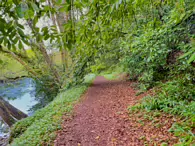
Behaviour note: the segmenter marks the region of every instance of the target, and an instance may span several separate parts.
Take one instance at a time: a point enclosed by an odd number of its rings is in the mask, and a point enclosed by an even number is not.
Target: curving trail
[[[136,103],[136,102],[145,95],[137,96],[135,95],[136,91],[129,85],[133,84],[131,82],[117,81],[107,81],[104,77],[98,76],[93,83],[84,96],[84,100],[80,103],[75,106],[75,110],[74,116],[70,119],[64,119],[63,128],[62,130],[58,131],[54,146],[116,146],[144,146],[144,140],[139,138],[146,132],[143,127],[137,127],[133,121],[131,121],[127,111],[127,107]]]

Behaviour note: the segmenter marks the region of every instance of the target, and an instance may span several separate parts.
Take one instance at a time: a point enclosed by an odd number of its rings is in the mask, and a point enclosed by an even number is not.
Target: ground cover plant
[[[180,140],[178,144],[189,145],[194,143],[194,125],[195,81],[195,11],[194,0],[163,0],[159,1],[149,0],[94,0],[90,1],[86,0],[69,0],[65,1],[59,0],[55,1],[51,0],[26,0],[20,1],[16,0],[0,1],[0,53],[16,61],[28,72],[28,76],[34,79],[36,83],[37,98],[40,102],[39,109],[48,105],[47,109],[53,100],[56,101],[59,92],[81,84],[86,74],[91,73],[104,75],[108,79],[114,79],[119,72],[126,72],[128,80],[137,81],[140,94],[148,90],[153,89],[154,93],[150,96],[145,97],[141,103],[132,109],[143,109],[147,111],[159,111],[183,118],[182,122],[176,121],[173,125],[170,131],[176,134]],[[0,58],[0,68],[4,68],[7,62],[4,58]],[[52,110],[51,114],[57,112]],[[30,122],[30,128],[33,124]],[[120,67],[120,71],[116,70]]]
[[[94,75],[85,76],[86,80],[82,85],[76,86],[72,88],[62,92],[58,94],[58,96],[49,104],[46,107],[36,111],[34,115],[18,122],[14,125],[12,126],[10,140],[11,146],[26,145],[34,146],[39,145],[52,145],[55,139],[57,130],[61,129],[62,117],[65,116],[69,119],[72,115],[73,111],[73,107],[79,100],[82,95],[87,89],[91,82],[94,78]]]

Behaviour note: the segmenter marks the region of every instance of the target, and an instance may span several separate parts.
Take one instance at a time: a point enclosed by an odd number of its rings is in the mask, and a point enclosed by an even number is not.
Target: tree
[[[21,120],[22,118],[26,118],[27,116],[27,115],[13,106],[6,101],[4,99],[0,97],[0,116],[4,121],[6,123],[11,127],[16,121],[17,120]]]

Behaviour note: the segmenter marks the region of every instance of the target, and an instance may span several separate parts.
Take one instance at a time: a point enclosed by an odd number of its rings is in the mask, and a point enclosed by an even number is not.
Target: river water
[[[28,78],[24,78],[19,80],[7,83],[0,83],[0,97],[2,97],[12,105],[23,112],[29,115],[30,116],[33,112],[28,110],[38,102],[35,99],[35,85],[32,79]],[[9,128],[0,118],[0,139],[9,135]]]

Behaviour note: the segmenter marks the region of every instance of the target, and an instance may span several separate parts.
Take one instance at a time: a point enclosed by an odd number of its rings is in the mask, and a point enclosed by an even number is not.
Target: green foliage
[[[186,145],[186,146],[191,144],[195,142],[195,137],[193,133],[192,132],[192,131],[194,127],[194,125],[190,125],[193,123],[186,121],[181,123],[176,123],[172,125],[172,126],[169,130],[169,132],[173,132],[175,136],[181,137],[180,138],[180,142],[177,144],[174,145],[177,146]]]
[[[10,19],[6,20],[2,15],[1,20],[1,24],[3,27],[1,41],[4,47],[10,50],[22,50],[24,44],[40,48],[39,44],[44,44],[42,40],[47,40],[61,51],[64,49],[70,52],[74,67],[67,68],[65,75],[59,68],[55,69],[59,71],[64,80],[67,76],[67,74],[74,72],[70,84],[67,80],[67,85],[61,84],[64,86],[68,86],[79,83],[84,76],[82,73],[91,71],[97,72],[101,71],[123,59],[125,67],[131,74],[131,78],[137,78],[147,86],[145,88],[152,86],[154,81],[159,79],[154,75],[159,74],[159,68],[166,71],[166,58],[172,50],[180,50],[177,48],[182,41],[186,41],[186,30],[181,27],[176,27],[185,22],[188,18],[193,15],[193,2],[190,0],[175,0],[170,2],[158,1],[158,2],[149,0],[143,1],[124,1],[120,0],[110,1],[101,0],[87,1],[79,1],[79,0],[63,2],[62,1],[52,2],[52,5],[45,5],[46,0],[42,0],[40,3],[27,0],[18,2],[10,1],[8,3],[2,2],[4,13],[7,14]],[[80,12],[76,14],[74,13],[69,19],[60,26],[61,30],[59,33],[58,27],[55,23],[51,26],[46,26],[41,28],[36,25],[44,16],[52,17],[52,14],[56,16],[64,11],[71,14],[74,8]],[[18,18],[23,19],[29,26],[32,32],[28,36],[24,31],[25,27],[19,23]],[[192,62],[194,60],[193,49],[189,51],[188,55],[191,55],[188,62]],[[36,69],[39,66],[39,71],[43,67],[36,64]],[[85,68],[92,66],[89,70]],[[29,44],[30,37],[32,43]],[[14,6],[14,9],[10,9]]]
[[[57,95],[59,91],[59,88],[57,84],[56,83],[54,78],[52,78],[53,76],[48,75],[50,74],[46,74],[42,76],[38,79],[40,80],[34,80],[35,82],[35,88],[36,92],[35,96],[35,100],[39,102],[38,103],[32,107],[31,106],[30,110],[35,111],[37,109],[39,109],[44,107],[52,101],[53,101],[53,100]]]
[[[195,61],[195,52],[194,54],[195,50],[195,40],[193,37],[190,44],[189,43],[190,47],[189,46],[185,46],[191,48],[187,51],[189,52],[187,52],[183,55],[179,58],[182,59],[186,57],[190,56],[189,61],[188,59],[188,64],[189,64]],[[195,37],[195,36],[194,35],[194,37]]]
[[[96,64],[92,66],[91,65],[91,70],[93,73],[97,73],[101,71],[106,69],[106,66],[100,62],[101,63]]]
[[[181,142],[183,145],[187,145],[194,142],[195,141],[195,137],[192,133],[192,131],[195,125],[194,126],[195,118],[195,87],[192,83],[186,82],[181,78],[181,79],[170,81],[164,84],[161,84],[160,88],[156,88],[156,95],[154,96],[148,96],[144,98],[141,104],[135,106],[132,110],[139,109],[144,109],[148,111],[159,110],[170,114],[177,115],[178,115],[184,119],[184,121],[179,123],[175,123],[170,130],[170,132],[172,132],[177,136],[179,137]]]
[[[59,94],[51,103],[44,108],[40,109],[41,110],[36,111],[34,115],[18,122],[12,127],[11,138],[9,139],[13,142],[11,144],[12,146],[25,145],[29,145],[33,146],[40,145],[51,145],[56,135],[55,131],[61,128],[61,125],[62,115],[66,114],[68,116],[70,115],[73,108],[73,104],[75,103],[88,87],[87,85],[81,85],[76,87],[75,87],[68,90]]]
[[[164,79],[165,81],[167,73],[167,72],[171,70],[172,64],[176,64],[177,60],[177,52],[183,51],[183,48],[179,48],[186,38],[186,33],[185,28],[179,28],[181,27],[173,28],[169,28],[165,27],[167,28],[161,28],[154,31],[149,30],[142,35],[141,35],[133,41],[130,46],[126,43],[123,43],[125,48],[131,47],[130,48],[130,55],[125,57],[123,61],[124,62],[124,66],[126,69],[130,74],[132,79],[138,79],[148,87],[152,86],[154,82]],[[175,52],[175,57],[174,55]]]
[[[96,75],[91,73],[92,74],[87,74],[84,78],[84,83],[91,83],[92,80],[95,79]]]
[[[110,68],[105,71],[104,71],[99,74],[103,76],[107,79],[110,80],[114,80],[118,78],[121,73],[123,73],[123,69],[120,64],[116,64],[118,65],[114,65],[110,67]]]
[[[0,54],[0,58],[2,61],[2,62],[0,61],[0,80],[6,80],[6,78],[14,78],[23,76],[27,76],[27,73],[22,65],[17,62],[13,59],[12,59],[9,57],[2,54]]]
[[[184,119],[182,123],[178,121],[171,127],[170,131],[180,138],[180,143],[177,145],[189,145],[195,142],[195,138],[192,132],[194,127],[195,99],[195,90],[194,86],[195,76],[195,68],[193,67],[194,41],[194,15],[192,1],[177,1],[175,5],[170,3],[161,5],[160,19],[155,16],[158,16],[154,13],[156,20],[152,22],[150,21],[140,23],[141,18],[137,18],[137,24],[143,24],[132,33],[131,33],[122,41],[122,45],[125,51],[126,51],[124,59],[122,61],[125,69],[130,75],[130,79],[138,79],[141,83],[140,88],[145,90],[157,85],[154,96],[146,96],[141,103],[133,107],[132,110],[143,109],[150,111],[154,111],[159,110],[174,115],[178,115]],[[157,6],[155,9],[158,10]]]
[[[14,53],[29,67],[28,71],[32,74],[32,70],[37,75],[32,75],[38,82],[38,90],[52,96],[48,96],[47,103],[52,100],[60,89],[68,88],[83,82],[84,76],[90,72],[98,73],[104,71],[110,67],[114,66],[120,62],[123,66],[123,69],[130,75],[130,79],[135,79],[141,82],[140,87],[145,90],[161,83],[168,82],[162,86],[157,98],[153,97],[147,98],[150,102],[145,106],[151,110],[154,109],[162,110],[176,114],[183,114],[186,118],[191,114],[190,110],[183,110],[189,107],[193,112],[195,75],[194,70],[194,31],[195,33],[194,22],[195,18],[194,11],[194,0],[182,0],[162,1],[147,0],[143,1],[135,0],[116,0],[108,1],[104,0],[82,1],[78,0],[70,1],[50,1],[52,5],[45,5],[46,0],[42,0],[39,2],[27,0],[23,1],[14,0],[0,2],[3,13],[0,14],[0,50],[10,54]],[[56,64],[50,61],[51,56],[47,57],[47,51],[51,48],[55,48],[61,52],[64,50],[68,52],[69,56],[66,56],[68,65],[62,64]],[[55,23],[49,26],[38,27],[38,23],[43,17],[47,16],[51,18],[61,16],[66,17],[70,14],[68,19],[59,26]],[[23,52],[24,44],[33,48],[34,55],[30,57]],[[112,79],[114,75],[113,71],[105,76]],[[31,31],[30,34],[25,33],[26,24]],[[20,25],[19,18],[24,21],[25,25]],[[52,45],[46,46],[43,41],[47,41]],[[44,101],[41,97],[39,101]]]

